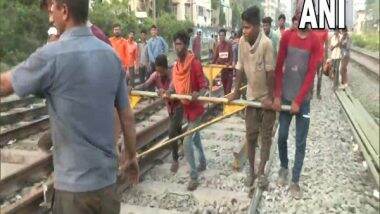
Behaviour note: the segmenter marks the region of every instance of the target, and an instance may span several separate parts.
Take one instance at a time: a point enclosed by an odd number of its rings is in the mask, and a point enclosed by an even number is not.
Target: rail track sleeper
[[[372,136],[373,138],[372,139],[368,137],[368,133],[366,132],[370,132],[369,128],[361,125],[361,123],[365,123],[366,121],[362,118],[360,114],[357,113],[351,100],[347,97],[345,92],[337,92],[338,98],[341,101],[343,101],[342,104],[344,106],[344,110],[349,114],[349,117],[354,126],[356,131],[362,140],[364,144],[368,151],[374,159],[374,160],[378,169],[380,165],[379,154],[374,146],[374,145],[378,144],[378,140],[376,140],[376,136]]]
[[[347,96],[345,96],[343,92],[337,92],[338,98],[341,102],[344,107],[345,112],[349,115],[348,117],[354,128],[353,132],[354,131],[357,132],[357,133],[361,140],[364,146],[372,157],[375,164],[376,168],[379,168],[380,164],[379,155],[374,149],[371,142],[370,142],[365,133],[366,130],[362,130],[360,125],[359,124],[357,119],[359,116],[354,113],[355,111]]]
[[[28,97],[21,99],[13,100],[2,102],[0,102],[0,111],[3,112],[9,111],[10,109],[20,107],[24,107],[29,105],[38,101],[41,101],[41,99],[34,97]]]
[[[348,97],[358,114],[357,114],[361,124],[365,126],[366,131],[369,131],[369,134],[371,134],[376,137],[372,139],[375,141],[376,139],[378,142],[379,131],[379,127],[377,123],[376,123],[374,119],[367,111],[359,101],[359,100],[352,96],[352,94],[350,90],[346,90],[344,94]]]
[[[355,52],[365,56],[372,59],[374,61],[378,63],[380,62],[380,60],[379,56],[375,56],[371,54],[367,53],[359,48],[355,47],[351,47],[351,51],[352,50]]]
[[[0,125],[7,125],[17,123],[21,121],[29,120],[40,117],[47,114],[47,110],[46,106],[41,106],[31,109],[29,109],[19,112],[6,115],[0,117]]]
[[[48,129],[49,125],[49,118],[47,115],[47,117],[39,119],[31,123],[24,126],[12,129],[5,132],[1,133],[0,138],[0,147],[6,146],[9,141],[14,139],[17,140],[23,139]]]
[[[363,132],[365,131],[360,128],[353,113],[352,112],[352,108],[353,108],[344,92],[336,92],[337,97],[341,104],[342,104],[345,114],[345,115],[348,120],[353,134],[356,141],[359,146],[366,161],[370,170],[370,171],[374,178],[378,187],[379,187],[379,164],[380,166],[379,154],[375,152],[375,151]]]
[[[14,173],[8,176],[1,179],[0,182],[0,197],[5,197],[18,183],[29,182],[31,181],[30,176],[31,175],[39,177],[47,176],[52,169],[52,154],[48,154],[35,161],[31,164],[26,166]],[[33,175],[37,173],[38,172],[43,172],[37,174],[41,174],[39,175]]]
[[[137,134],[137,139],[146,140],[146,142],[139,141],[137,142],[142,142],[137,145],[137,149],[141,149],[144,146],[148,145],[150,141],[165,133],[167,130],[169,119],[167,117],[157,122],[155,125],[145,128],[138,133]],[[29,207],[37,201],[42,202],[42,198],[43,194],[42,187],[40,188],[34,189],[24,197],[20,200],[8,206],[3,209],[4,213],[24,213],[23,209]],[[16,179],[22,179],[16,177],[19,176],[23,173],[27,176],[34,170],[36,166],[42,167],[43,164],[50,165],[52,164],[52,155],[50,154],[44,159],[34,165],[30,165],[26,168],[24,172],[19,172],[15,175],[11,175],[14,179],[9,179],[2,181],[3,185],[10,185],[10,183],[5,182],[18,182],[13,180]],[[51,189],[50,183],[47,184]],[[142,136],[146,134],[148,136]],[[29,212],[24,212],[27,213]]]
[[[368,165],[368,167],[377,185],[377,187],[380,187],[379,171],[376,167],[373,162],[373,159],[370,154],[367,150],[362,140],[362,139],[356,131],[354,123],[351,120],[348,112],[344,110],[344,114],[351,128],[354,138],[360,149],[362,153],[364,158],[366,161]]]

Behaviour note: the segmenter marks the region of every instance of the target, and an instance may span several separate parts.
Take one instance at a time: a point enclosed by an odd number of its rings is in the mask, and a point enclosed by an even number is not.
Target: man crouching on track
[[[137,183],[139,170],[136,158],[135,144],[136,138],[133,113],[128,102],[124,72],[119,59],[110,46],[97,39],[86,25],[89,4],[89,0],[54,0],[50,10],[56,27],[62,34],[58,41],[46,45],[36,51],[24,62],[17,66],[14,70],[1,74],[0,95],[5,96],[14,92],[20,96],[25,96],[31,94],[44,94],[48,105],[53,142],[54,183],[55,193],[53,209],[53,213],[71,214],[76,213],[120,213],[120,201],[116,193],[117,159],[114,143],[114,108],[116,107],[121,120],[121,125],[123,131],[126,150],[122,166],[133,184]]]
[[[233,93],[228,96],[229,100],[240,98],[239,90],[243,74],[241,70],[244,70],[248,82],[247,95],[247,100],[261,100],[264,109],[247,107],[245,120],[246,124],[246,135],[248,155],[250,167],[250,172],[246,184],[251,187],[254,183],[256,177],[254,172],[255,158],[255,148],[258,142],[258,137],[261,129],[260,162],[257,175],[258,175],[257,186],[263,189],[268,183],[267,179],[264,175],[265,165],[269,158],[269,154],[272,142],[272,133],[274,124],[276,119],[276,115],[275,111],[271,110],[273,98],[274,82],[274,63],[273,48],[271,40],[260,30],[260,12],[259,8],[254,6],[249,8],[242,13],[243,29],[244,38],[240,38],[238,60],[236,67],[236,72],[235,87]],[[250,197],[252,192],[253,188],[251,188]]]
[[[168,68],[168,64],[166,55],[162,54],[158,55],[155,61],[155,69],[156,69],[144,83],[136,86],[135,90],[147,90],[152,86],[156,87],[160,96],[164,98],[167,96],[167,90],[169,90],[172,83],[172,76]],[[175,137],[181,134],[182,130],[183,108],[179,100],[175,100],[165,99],[166,104],[169,115],[170,120],[168,134],[170,139]],[[170,170],[175,174],[178,170],[179,165],[178,161],[179,157],[178,150],[178,143],[174,143],[172,147],[172,153],[173,161]]]
[[[184,111],[184,115],[188,122],[188,131],[200,125],[202,121],[201,121],[204,110],[203,104],[194,100],[199,96],[205,94],[207,87],[207,82],[203,73],[201,62],[191,53],[187,50],[189,43],[189,38],[186,32],[181,31],[174,34],[174,40],[175,50],[178,58],[173,66],[172,74],[172,78],[174,89],[177,94],[186,94],[192,96],[192,100],[182,100]],[[196,189],[198,185],[198,172],[206,170],[206,161],[201,141],[199,131],[185,137],[183,147],[184,145],[184,153],[188,163],[190,166],[190,175],[191,179],[187,187],[188,190],[192,191]],[[194,153],[194,146],[196,147],[199,153],[199,164],[196,168]]]

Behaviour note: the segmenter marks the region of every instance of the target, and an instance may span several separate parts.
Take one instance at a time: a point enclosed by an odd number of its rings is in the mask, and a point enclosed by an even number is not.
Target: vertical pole
[[[213,79],[214,79],[213,75],[213,71],[214,67],[212,65],[210,71],[211,69],[211,71],[209,83],[210,84],[209,88],[210,86],[210,90],[209,97],[211,97],[211,95],[213,84]]]

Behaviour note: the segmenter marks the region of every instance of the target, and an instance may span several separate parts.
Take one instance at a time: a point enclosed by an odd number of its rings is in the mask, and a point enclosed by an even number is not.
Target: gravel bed
[[[301,176],[300,185],[303,192],[303,198],[300,200],[296,200],[291,197],[288,190],[289,186],[279,188],[276,184],[277,174],[280,167],[280,163],[277,149],[269,176],[270,184],[268,190],[264,192],[259,209],[261,213],[364,213],[368,214],[373,213],[379,213],[379,199],[374,196],[378,192],[372,179],[358,147],[355,142],[349,125],[340,106],[339,102],[335,96],[331,91],[331,82],[325,78],[322,95],[322,100],[313,99],[311,106],[311,122],[307,141],[306,154],[303,169]],[[293,119],[290,131],[288,142],[290,177],[295,153],[295,124]]]

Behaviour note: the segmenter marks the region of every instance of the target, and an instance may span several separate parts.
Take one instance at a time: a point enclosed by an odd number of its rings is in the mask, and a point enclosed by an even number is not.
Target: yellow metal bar
[[[241,109],[230,112],[229,114],[228,114],[220,116],[209,121],[197,127],[187,131],[184,133],[173,138],[169,139],[166,140],[159,143],[147,150],[137,155],[137,159],[140,160],[145,157],[157,151],[158,150],[162,149],[167,146],[186,136],[198,131],[213,124],[222,120],[240,111],[241,111]]]
[[[138,95],[131,95],[129,98],[130,103],[133,110],[137,105],[139,101],[140,101],[142,97]]]

